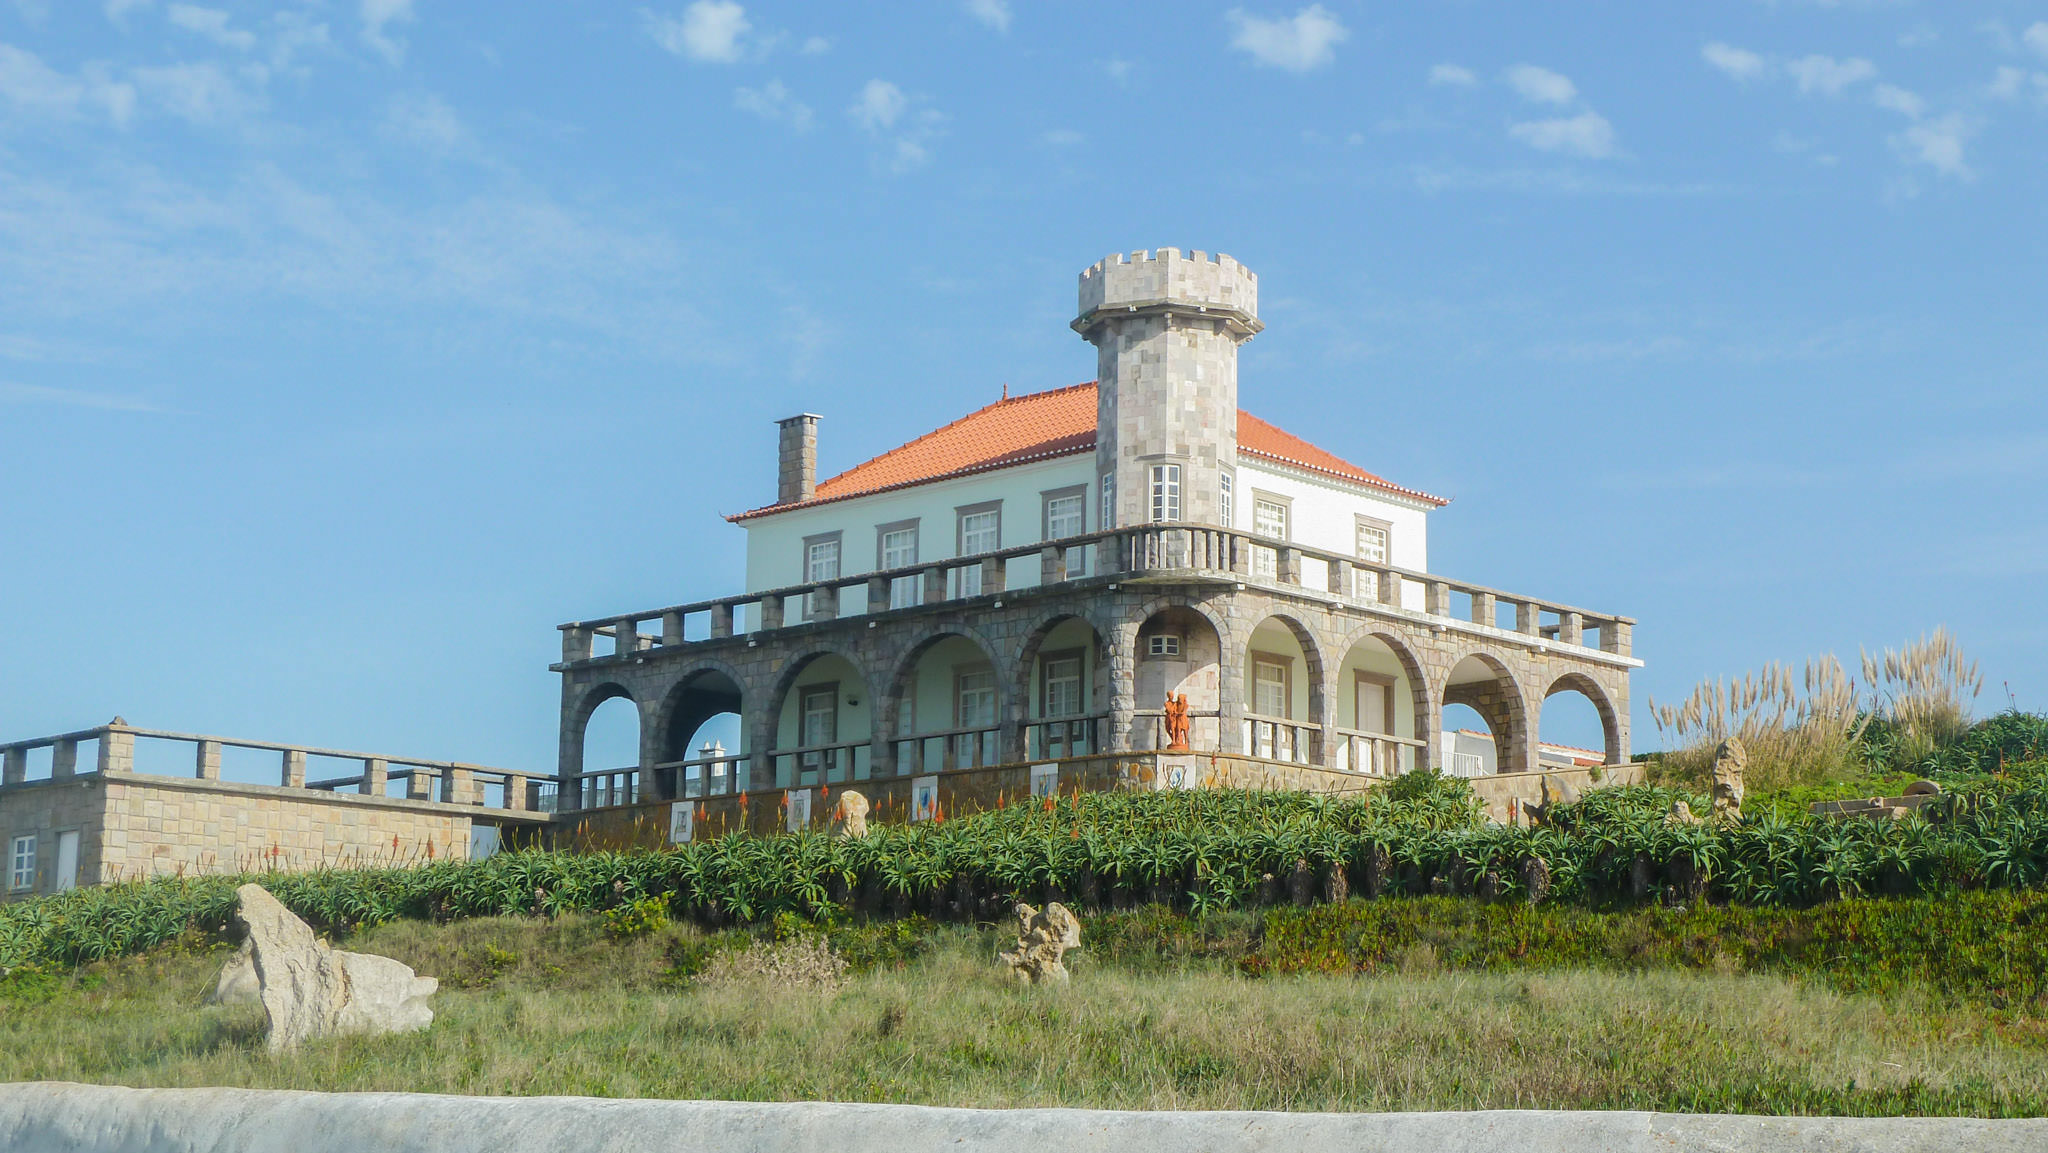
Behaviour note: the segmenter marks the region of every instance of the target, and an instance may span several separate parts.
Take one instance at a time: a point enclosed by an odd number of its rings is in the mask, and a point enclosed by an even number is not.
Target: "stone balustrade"
[[[223,749],[255,750],[277,756],[277,784],[287,788],[334,792],[351,790],[363,795],[385,797],[391,781],[404,780],[406,799],[482,807],[490,790],[501,790],[497,807],[513,811],[532,811],[540,783],[553,784],[554,775],[480,765],[363,753],[284,743],[172,732],[132,727],[118,722],[59,735],[0,743],[0,787],[28,783],[29,753],[46,748],[51,750],[49,779],[60,780],[76,776],[80,745],[97,745],[96,772],[119,774],[136,773],[136,742],[144,739],[189,747],[194,780],[221,781]],[[309,762],[347,761],[361,766],[358,772],[308,780]]]
[[[1632,618],[1605,614],[1211,525],[1153,524],[799,585],[560,625],[564,651],[557,671],[589,661],[630,658],[654,650],[823,623],[855,616],[883,618],[939,606],[993,599],[1035,588],[1167,577],[1264,588],[1439,627],[1540,647],[1555,646],[1632,665]],[[901,578],[914,578],[915,604],[891,595]],[[599,640],[609,641],[612,652],[599,652]]]

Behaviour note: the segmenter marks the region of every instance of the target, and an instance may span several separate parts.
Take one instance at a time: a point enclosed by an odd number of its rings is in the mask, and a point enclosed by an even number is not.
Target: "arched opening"
[[[1423,674],[1413,655],[1386,636],[1372,635],[1355,642],[1346,653],[1335,682],[1336,745],[1329,760],[1332,767],[1376,776],[1395,776],[1428,764],[1426,737],[1428,723]]]
[[[1317,761],[1321,719],[1323,713],[1321,656],[1302,625],[1277,615],[1263,621],[1252,631],[1244,658],[1243,681],[1245,692],[1242,746],[1251,756],[1304,763]]]
[[[724,795],[737,790],[746,750],[742,721],[743,691],[730,673],[720,669],[705,669],[687,676],[673,688],[664,700],[660,758],[652,773],[655,796],[666,799]]]
[[[607,685],[593,693],[594,706],[588,706],[581,735],[580,799],[577,807],[585,809],[633,803],[641,792],[640,772],[641,725],[638,705],[622,687]]]
[[[894,758],[897,774],[910,775],[997,764],[1002,755],[1003,683],[991,654],[973,639],[962,634],[943,634],[926,639],[905,658],[894,677],[890,699],[895,709]]]
[[[872,703],[867,685],[858,668],[848,659],[832,652],[804,657],[786,677],[777,707],[770,760],[774,785],[783,789],[868,779],[870,772],[869,747],[872,737]]]
[[[1548,688],[1538,720],[1538,756],[1542,768],[1582,767],[1594,764],[1616,764],[1622,761],[1618,720],[1605,692],[1592,679],[1581,674],[1565,674]]]
[[[1129,744],[1132,749],[1164,749],[1170,744],[1165,728],[1164,704],[1169,695],[1186,695],[1189,709],[1189,746],[1198,751],[1218,751],[1221,743],[1221,640],[1209,619],[1191,609],[1175,606],[1154,613],[1139,628],[1136,639],[1133,724]]]
[[[1505,667],[1493,657],[1477,654],[1463,658],[1451,670],[1444,693],[1441,760],[1446,775],[1470,777],[1529,770],[1523,740],[1527,725],[1518,688]]]
[[[1087,619],[1067,615],[1042,624],[1026,642],[1018,669],[1023,683],[1013,686],[1014,699],[1021,701],[1024,720],[1022,752],[1031,761],[1093,755],[1103,750],[1108,720],[1109,670],[1101,635]]]

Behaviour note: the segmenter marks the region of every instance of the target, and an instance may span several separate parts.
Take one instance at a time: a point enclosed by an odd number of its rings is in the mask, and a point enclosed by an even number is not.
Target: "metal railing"
[[[925,607],[1083,579],[1109,580],[1166,575],[1257,585],[1459,630],[1573,648],[1631,665],[1633,619],[1583,609],[1215,526],[1185,523],[1146,525],[957,558],[561,625],[564,666],[858,615],[918,611]],[[915,604],[891,608],[897,581],[915,582]],[[612,653],[596,652],[599,639],[610,641]]]

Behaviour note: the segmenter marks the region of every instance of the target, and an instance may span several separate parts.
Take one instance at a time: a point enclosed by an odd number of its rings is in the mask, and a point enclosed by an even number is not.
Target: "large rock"
[[[1740,820],[1747,758],[1745,748],[1739,739],[1730,736],[1717,747],[1712,766],[1712,803],[1714,816],[1721,819]]]
[[[240,947],[224,964],[203,1002],[209,1005],[255,1004],[260,1002],[260,981],[255,971],[251,939],[245,937]]]
[[[261,1001],[268,1019],[267,1045],[272,1052],[291,1050],[307,1040],[339,1035],[414,1031],[426,1028],[434,1018],[426,1000],[439,986],[435,979],[418,977],[409,967],[389,958],[332,949],[260,885],[240,886],[238,918],[246,928]]]
[[[867,830],[867,818],[871,808],[870,800],[858,790],[847,789],[840,792],[837,807],[837,813],[843,835],[852,838],[863,837]]]
[[[998,954],[1000,959],[1020,984],[1065,983],[1070,976],[1063,964],[1064,951],[1080,947],[1080,923],[1078,917],[1059,902],[1050,902],[1042,912],[1025,903],[1016,904],[1015,910],[1019,925],[1019,942],[1014,950]]]

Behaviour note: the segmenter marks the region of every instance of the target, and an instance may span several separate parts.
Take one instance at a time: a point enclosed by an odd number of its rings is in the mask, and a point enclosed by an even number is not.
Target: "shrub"
[[[605,935],[614,940],[622,940],[665,930],[669,924],[666,902],[660,898],[648,897],[606,910],[602,913],[602,924]]]

